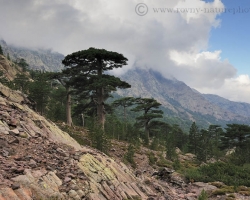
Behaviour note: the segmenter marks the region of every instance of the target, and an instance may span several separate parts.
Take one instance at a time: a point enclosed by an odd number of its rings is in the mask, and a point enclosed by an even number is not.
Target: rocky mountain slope
[[[118,94],[122,96],[152,97],[159,101],[162,105],[166,115],[173,117],[177,117],[181,119],[188,119],[191,121],[197,121],[201,125],[218,124],[223,124],[227,123],[234,122],[244,123],[248,121],[248,116],[237,113],[225,106],[223,107],[210,101],[201,94],[195,91],[184,83],[173,78],[166,79],[160,74],[152,70],[147,70],[138,68],[133,70],[130,70],[121,76],[121,79],[126,81],[132,85],[131,89],[121,90],[117,91]]]
[[[81,146],[66,133],[62,131],[55,125],[36,113],[28,106],[30,103],[28,99],[20,93],[11,90],[0,84],[0,110],[1,114],[0,121],[0,185],[0,199],[16,200],[23,199],[85,199],[101,200],[110,199],[122,199],[137,198],[146,199],[150,196],[155,196],[155,193],[148,187],[138,181],[132,171],[127,168],[124,164],[114,162],[114,160],[103,154],[92,149]]]
[[[14,61],[18,59],[23,58],[26,60],[29,65],[31,69],[39,70],[54,71],[60,71],[63,67],[62,63],[60,62],[64,59],[64,55],[61,54],[47,49],[31,49],[13,46],[14,45],[8,45],[4,40],[0,40],[0,45],[1,45],[5,55],[9,54],[10,58]]]
[[[209,94],[202,94],[207,100],[216,105],[224,109],[236,114],[243,116],[250,117],[250,105],[249,103],[239,102],[234,102],[227,99],[221,97],[217,95]]]

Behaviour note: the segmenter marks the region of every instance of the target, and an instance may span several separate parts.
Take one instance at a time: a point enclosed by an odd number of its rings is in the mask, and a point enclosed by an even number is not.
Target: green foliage
[[[46,116],[53,121],[66,121],[66,108],[65,110],[66,104],[66,92],[65,88],[61,86],[58,86],[54,88],[53,87],[50,94],[48,103],[47,108],[48,108],[47,111]]]
[[[151,130],[158,126],[160,123],[152,120],[157,118],[161,118],[163,117],[162,114],[163,114],[162,110],[160,110],[158,109],[161,104],[156,101],[155,99],[151,98],[136,98],[135,101],[136,107],[131,110],[137,112],[142,112],[144,113],[140,116],[136,118],[137,122],[137,126],[144,128],[145,133],[145,137],[146,145],[149,144],[150,130]]]
[[[88,126],[89,132],[89,136],[93,147],[105,153],[109,153],[108,152],[110,146],[110,142],[107,136],[101,126],[97,123],[95,119],[94,120],[92,117],[90,126]]]
[[[105,71],[111,70],[115,68],[119,68],[127,64],[127,59],[121,54],[114,52],[109,51],[102,49],[89,48],[89,49],[76,52],[66,56],[62,63],[67,67],[63,72],[69,79],[68,84],[74,88],[76,94],[87,97],[90,101],[95,103],[96,108],[97,122],[101,124],[104,130],[105,115],[104,114],[106,110],[104,104],[105,100],[109,97],[109,93],[116,90],[116,88],[129,88],[130,85],[116,77],[112,76],[108,74],[104,74]],[[84,95],[80,94],[84,93]]]
[[[181,169],[181,164],[179,159],[177,158],[174,160],[173,167],[176,171],[177,170]]]
[[[3,50],[1,44],[0,47],[0,55],[4,55]]]
[[[28,77],[24,74],[17,74],[15,79],[13,80],[14,88],[14,89],[19,90],[24,93],[27,93],[29,89],[29,86],[30,82]]]
[[[29,65],[27,63],[25,59],[22,58],[18,60],[17,59],[16,64],[22,68],[23,72],[27,71]]]
[[[126,154],[124,156],[125,161],[129,162],[131,165],[131,166],[135,168],[136,166],[136,164],[134,160],[135,147],[131,144],[128,145],[130,146],[128,146]]]
[[[189,133],[189,152],[190,152],[196,155],[198,151],[198,144],[200,135],[199,130],[195,122],[193,122],[190,128]]]
[[[250,186],[250,167],[242,167],[238,166],[228,163],[217,162],[212,164],[202,166],[198,168],[186,170],[186,178],[189,180],[193,179],[194,181],[209,182],[219,181],[224,183],[227,185],[239,186],[240,185]]]
[[[29,87],[29,97],[36,102],[36,110],[42,115],[44,115],[46,110],[46,107],[48,103],[49,99],[49,95],[51,91],[50,85],[48,82],[48,78],[46,73],[38,72],[37,71],[35,78],[33,82],[30,82]]]
[[[153,152],[149,152],[148,154],[149,164],[152,165],[156,164],[157,160],[157,158]]]
[[[0,71],[0,83],[1,83],[6,86],[12,89],[14,89],[14,87],[13,82],[9,81],[6,77],[2,71]]]
[[[198,198],[198,200],[208,200],[208,195],[204,189],[203,189],[201,193]]]
[[[226,132],[222,134],[221,139],[222,142],[221,147],[223,149],[231,149],[235,147],[236,147],[235,154],[234,152],[231,156],[231,161],[236,164],[238,165],[242,165],[246,163],[250,163],[250,126],[246,125],[238,124],[227,124]]]
[[[157,166],[162,167],[172,168],[172,162],[171,162],[163,157],[164,156],[160,156],[157,162],[156,163]]]

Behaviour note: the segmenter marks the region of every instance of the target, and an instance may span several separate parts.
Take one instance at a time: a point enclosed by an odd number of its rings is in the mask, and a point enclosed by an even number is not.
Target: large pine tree
[[[97,108],[97,119],[104,130],[105,116],[105,109],[104,105],[105,97],[109,92],[114,91],[118,88],[129,88],[130,85],[116,77],[103,73],[106,71],[111,70],[115,68],[120,68],[127,64],[127,59],[123,55],[116,52],[108,51],[104,49],[89,48],[89,49],[76,52],[66,56],[62,62],[66,67],[64,73],[68,73],[71,78],[71,83],[74,88],[79,92],[83,91],[87,91],[92,94]]]

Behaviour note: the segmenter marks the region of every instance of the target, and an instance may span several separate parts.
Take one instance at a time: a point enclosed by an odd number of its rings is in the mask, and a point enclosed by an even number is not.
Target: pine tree
[[[163,115],[163,111],[158,109],[159,108],[161,104],[156,101],[155,99],[151,98],[137,98],[136,97],[135,102],[137,105],[136,107],[131,110],[137,112],[142,112],[144,113],[140,116],[136,118],[139,126],[144,127],[146,143],[149,144],[150,130],[151,129],[157,125],[158,124],[154,121],[153,120],[157,118],[163,118],[162,113]]]
[[[236,148],[235,151],[233,161],[234,159],[235,164],[237,164],[241,165],[249,161],[250,159],[250,146],[249,148],[250,140],[250,126],[246,125],[238,124],[227,124],[226,132],[221,135],[221,143],[222,141],[221,148],[223,149],[227,149]]]
[[[125,97],[114,101],[112,104],[113,107],[117,107],[119,106],[123,107],[123,111],[125,126],[125,130],[123,126],[123,132],[127,131],[127,111],[126,109],[134,104],[135,99],[132,97]]]
[[[84,91],[91,93],[95,101],[97,110],[97,118],[99,123],[104,130],[105,116],[105,95],[110,93],[110,91],[114,91],[118,88],[129,88],[130,86],[127,82],[122,81],[118,78],[104,73],[106,71],[111,70],[115,68],[119,68],[127,64],[127,59],[121,54],[114,52],[109,51],[102,49],[89,48],[89,49],[76,52],[66,56],[62,63],[66,66],[65,73],[68,73],[71,77],[71,82],[74,88],[80,93]],[[81,80],[87,81],[87,84],[81,84]]]
[[[198,151],[198,145],[200,134],[195,122],[193,122],[190,128],[189,133],[189,143],[188,147],[190,152],[195,154],[196,155]]]
[[[34,82],[31,82],[29,86],[29,97],[36,102],[36,110],[42,115],[44,115],[46,106],[48,104],[49,96],[51,90],[50,86],[48,82],[48,77],[46,73],[44,73],[40,72],[36,74]]]
[[[15,89],[22,91],[23,93],[27,93],[28,91],[29,83],[30,83],[29,79],[26,75],[22,74],[17,74],[15,80],[14,78],[13,82],[15,86]]]

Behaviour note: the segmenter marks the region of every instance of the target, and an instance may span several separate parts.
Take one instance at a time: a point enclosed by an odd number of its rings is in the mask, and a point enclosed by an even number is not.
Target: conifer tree
[[[65,73],[68,73],[71,77],[71,82],[74,88],[81,92],[84,91],[89,91],[92,95],[95,101],[97,110],[97,119],[103,130],[104,129],[105,117],[105,94],[107,94],[111,91],[115,91],[117,87],[118,88],[129,88],[130,86],[127,82],[122,81],[118,78],[104,73],[106,71],[111,70],[115,68],[121,68],[122,66],[127,64],[127,59],[121,54],[103,49],[89,48],[89,49],[76,52],[66,56],[62,63],[66,66]],[[80,84],[83,79],[85,84]]]
[[[153,120],[157,118],[163,118],[162,113],[163,115],[163,111],[158,109],[159,108],[161,104],[154,99],[152,98],[136,98],[135,101],[137,105],[136,107],[131,110],[137,112],[142,112],[144,113],[140,116],[136,118],[138,122],[138,126],[139,125],[142,127],[144,127],[146,139],[146,143],[150,142],[149,141],[150,133],[150,129],[155,122]]]
[[[190,152],[195,154],[196,155],[198,151],[198,144],[200,135],[199,130],[195,122],[193,122],[190,128],[189,133],[189,143],[188,147]]]
[[[114,101],[112,104],[113,107],[117,107],[119,106],[123,107],[123,111],[125,126],[126,132],[127,130],[127,111],[126,109],[134,104],[135,99],[132,97],[125,97]],[[125,131],[123,127],[123,132]]]

